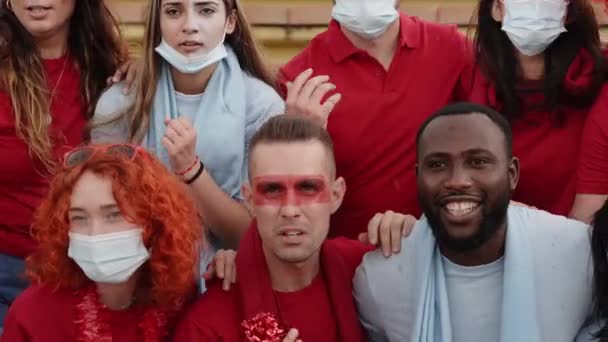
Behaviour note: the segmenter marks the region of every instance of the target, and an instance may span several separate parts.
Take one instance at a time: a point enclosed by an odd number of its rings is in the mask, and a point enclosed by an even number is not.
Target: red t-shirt
[[[222,290],[221,283],[217,281],[210,285],[207,291],[193,304],[184,317],[178,324],[174,341],[187,342],[203,341],[208,342],[242,342],[243,329],[241,325],[243,313],[239,303],[239,286],[247,287],[247,283],[240,283],[234,284],[229,291]],[[291,293],[275,293],[275,297],[282,312],[282,320],[299,331],[299,337],[304,341],[327,342],[338,342],[337,321],[331,303],[328,290],[323,275],[319,275],[309,286],[299,291]],[[365,253],[371,250],[370,246],[365,245],[353,240],[338,239],[325,241],[339,250],[349,268],[348,272],[352,278]],[[352,289],[352,284],[348,283],[346,288]],[[255,292],[249,295],[256,296]]]
[[[76,306],[79,300],[71,291],[53,291],[46,287],[33,286],[27,289],[20,295],[12,305],[4,322],[4,329],[0,342],[63,342],[76,341],[78,334],[75,322],[77,315]],[[103,315],[108,321],[112,335],[112,342],[131,342],[144,341],[143,333],[140,324],[143,310],[136,308],[122,311],[111,311],[108,316]]]
[[[401,14],[400,22],[401,26],[399,45],[388,72],[372,57],[352,44],[344,34],[336,20],[330,23],[328,30],[315,37],[301,53],[281,69],[279,81],[284,93],[284,81],[292,80],[307,68],[314,68],[314,75],[328,75],[343,97],[329,117],[328,130],[334,143],[338,175],[344,177],[348,188],[341,208],[332,218],[330,235],[356,238],[359,233],[366,231],[367,224],[375,213],[391,210],[416,215],[420,214],[417,198],[415,175],[416,152],[415,137],[420,126],[433,112],[461,96],[458,92],[460,75],[470,64],[470,53],[468,41],[454,27],[428,22]]]
[[[17,137],[15,129],[15,120],[10,98],[7,92],[0,90],[0,253],[24,257],[33,251],[35,244],[31,238],[29,232],[33,212],[45,196],[48,188],[49,177],[45,175],[39,164],[30,157],[27,144],[21,139]],[[86,107],[81,97],[79,72],[71,59],[64,58],[43,61],[48,79],[48,88],[52,90],[57,86],[51,106],[52,123],[50,129],[50,133],[55,143],[55,153],[58,159],[71,147],[77,146],[83,142],[83,130],[86,123],[85,118]]]
[[[608,194],[608,85],[605,85],[589,113],[582,136],[580,159],[577,172],[577,182],[576,193],[589,194],[604,195]]]
[[[522,115],[511,122],[513,137],[513,155],[519,159],[521,168],[519,182],[513,196],[513,200],[560,215],[567,215],[571,210],[576,191],[577,181],[577,171],[583,128],[591,106],[577,107],[563,103],[559,107],[564,120],[561,124],[556,124],[555,118],[557,113],[543,109],[545,98],[542,88],[542,81],[524,82],[518,85],[518,94],[523,103]],[[589,84],[593,69],[593,62],[590,56],[582,52],[572,63],[564,81],[564,88],[573,93]],[[501,106],[498,102],[492,85],[478,73],[471,97],[471,101],[488,105],[500,111]],[[596,101],[607,101],[601,99],[604,95]]]

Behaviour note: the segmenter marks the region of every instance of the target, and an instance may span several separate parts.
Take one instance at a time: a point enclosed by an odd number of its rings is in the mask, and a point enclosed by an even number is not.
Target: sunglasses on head
[[[88,161],[97,153],[104,153],[110,155],[122,156],[132,161],[138,153],[141,153],[141,147],[127,144],[115,144],[117,145],[99,146],[86,146],[75,149],[65,154],[64,159],[64,166],[68,168],[83,164]]]

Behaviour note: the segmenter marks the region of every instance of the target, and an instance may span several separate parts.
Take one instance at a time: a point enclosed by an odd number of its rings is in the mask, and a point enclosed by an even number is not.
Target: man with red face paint
[[[241,242],[236,260],[238,280],[228,292],[222,291],[220,282],[210,284],[207,292],[196,302],[177,328],[175,341],[297,341],[343,341],[356,342],[365,340],[358,318],[352,295],[352,279],[364,253],[372,248],[356,241],[344,239],[326,240],[330,224],[330,217],[340,206],[345,190],[345,180],[336,177],[335,165],[331,139],[322,127],[305,118],[283,115],[271,119],[259,130],[251,141],[249,167],[250,185],[245,185],[243,193],[255,220]],[[403,224],[403,215],[385,215],[392,223]]]

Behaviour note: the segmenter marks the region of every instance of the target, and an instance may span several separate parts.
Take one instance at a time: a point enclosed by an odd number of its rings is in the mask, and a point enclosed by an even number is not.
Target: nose
[[[284,202],[281,207],[280,213],[283,218],[287,219],[291,219],[299,217],[301,213],[297,201],[297,197],[293,190],[294,189],[290,189],[286,192]]]
[[[451,190],[462,190],[470,188],[473,184],[472,179],[470,174],[464,167],[460,166],[454,166],[444,184],[444,188]]]
[[[106,228],[107,224],[103,218],[97,217],[91,217],[87,220],[85,224],[81,225],[78,229],[80,233],[85,235],[94,236],[98,235],[105,234],[107,230]]]
[[[194,10],[190,9],[186,13],[184,25],[183,24],[182,32],[186,34],[194,34],[199,32],[198,26],[197,24],[196,15]]]
[[[282,206],[280,210],[280,214],[283,219],[295,219],[300,217],[301,213],[299,207],[295,205],[291,204],[286,204]]]

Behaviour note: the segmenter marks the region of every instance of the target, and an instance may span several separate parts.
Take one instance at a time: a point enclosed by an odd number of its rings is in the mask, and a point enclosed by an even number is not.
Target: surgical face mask
[[[226,33],[225,31],[222,39],[215,48],[208,52],[191,57],[185,56],[172,47],[163,39],[159,45],[154,50],[171,65],[180,72],[186,74],[194,74],[199,72],[205,68],[227,57],[227,52],[224,44]]]
[[[564,21],[567,9],[567,2],[564,0],[504,0],[504,6],[505,14],[502,25],[502,29],[507,35],[515,47],[523,54],[529,56],[537,55],[545,51],[550,44],[558,38],[561,33],[565,32]]]
[[[97,283],[112,283],[110,284],[122,283],[128,280],[134,273],[149,257],[149,253],[142,242],[142,229],[135,229],[114,233],[92,236],[85,235],[69,232],[69,241],[68,256],[74,260],[83,271],[88,278]]]
[[[343,26],[350,31],[366,39],[375,39],[381,36],[388,28],[399,16],[398,12],[395,8],[395,0],[337,0],[332,12],[332,17]]]

